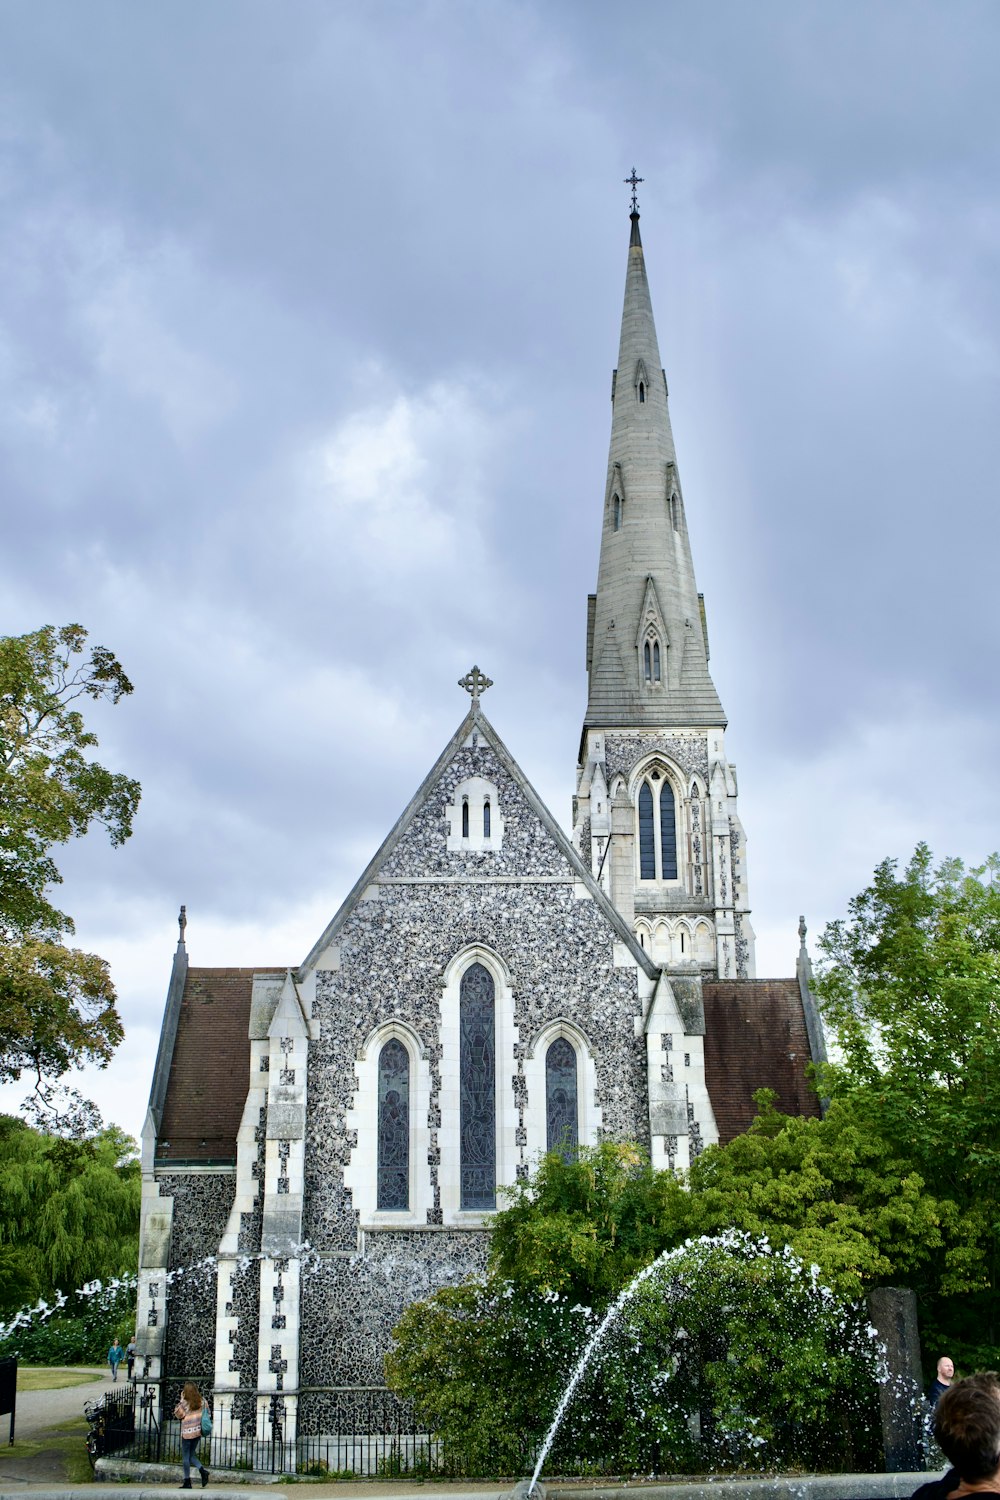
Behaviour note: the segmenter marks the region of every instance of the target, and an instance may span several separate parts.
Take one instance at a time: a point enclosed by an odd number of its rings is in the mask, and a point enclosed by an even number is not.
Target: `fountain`
[[[874,1450],[877,1439],[877,1386],[888,1374],[875,1330],[819,1281],[817,1267],[807,1267],[790,1251],[735,1231],[690,1242],[662,1254],[625,1287],[593,1333],[571,1373],[537,1457],[527,1494],[535,1489],[545,1461],[588,1372],[599,1376],[602,1357],[619,1388],[625,1380],[632,1410],[625,1414],[647,1430],[649,1451],[656,1452],[660,1443],[677,1468],[678,1447],[706,1455],[718,1466],[760,1467],[792,1446],[797,1458],[814,1458],[827,1444],[846,1443],[840,1457],[857,1458],[851,1437]],[[862,1419],[849,1434],[834,1408],[851,1397]],[[605,1385],[594,1387],[595,1408],[605,1394]],[[607,1347],[616,1331],[622,1346],[613,1352]]]

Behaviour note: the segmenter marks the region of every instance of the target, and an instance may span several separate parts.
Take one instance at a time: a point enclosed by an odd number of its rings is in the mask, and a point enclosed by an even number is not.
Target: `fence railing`
[[[271,1400],[268,1409],[257,1411],[255,1398],[248,1393],[248,1411],[232,1410],[222,1422],[214,1421],[212,1437],[203,1438],[198,1452],[206,1467],[250,1472],[291,1473],[338,1478],[445,1477],[462,1474],[462,1461],[452,1464],[440,1439],[418,1423],[407,1406],[384,1387],[340,1387],[300,1393],[299,1421],[315,1429],[290,1440],[285,1437],[284,1408],[280,1398]],[[181,1464],[180,1424],[175,1418],[158,1418],[152,1386],[138,1396],[134,1386],[109,1395],[115,1406],[103,1423],[100,1453],[134,1461]]]

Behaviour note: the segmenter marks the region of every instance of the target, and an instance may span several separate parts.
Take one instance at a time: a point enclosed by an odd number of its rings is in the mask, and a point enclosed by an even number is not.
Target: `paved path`
[[[79,1418],[82,1435],[86,1430],[83,1414],[83,1402],[99,1399],[105,1389],[114,1390],[118,1387],[112,1383],[106,1367],[90,1367],[87,1372],[93,1376],[91,1382],[53,1389],[34,1391],[18,1391],[15,1430],[15,1438],[28,1438],[60,1426],[71,1419]],[[0,1443],[4,1442],[8,1429],[9,1418],[0,1417]]]

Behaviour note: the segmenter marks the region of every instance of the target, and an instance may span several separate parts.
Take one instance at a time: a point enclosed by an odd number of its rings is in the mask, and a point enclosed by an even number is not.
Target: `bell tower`
[[[661,365],[642,244],[633,170],[631,227],[617,369],[612,373],[612,418],[597,589],[588,599],[587,642],[588,701],[581,740],[574,814],[575,845],[654,961],[670,969],[728,978],[754,977],[754,934],[750,926],[745,834],[738,815],[736,774],[725,750],[726,717],[711,676],[704,599],[697,589],[669,412],[666,374]]]

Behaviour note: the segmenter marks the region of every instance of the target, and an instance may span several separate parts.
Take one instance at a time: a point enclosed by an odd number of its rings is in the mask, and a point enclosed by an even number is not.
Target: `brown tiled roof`
[[[765,1086],[776,1091],[778,1109],[792,1115],[819,1116],[819,1101],[805,1078],[805,1066],[811,1059],[798,981],[794,978],[704,982],[706,1080],[722,1144],[747,1129],[756,1112],[752,1096],[754,1091]]]
[[[157,1162],[236,1162],[236,1139],[248,1090],[250,1045],[248,1036],[253,974],[260,971],[248,968],[228,969],[188,968],[156,1149]]]

